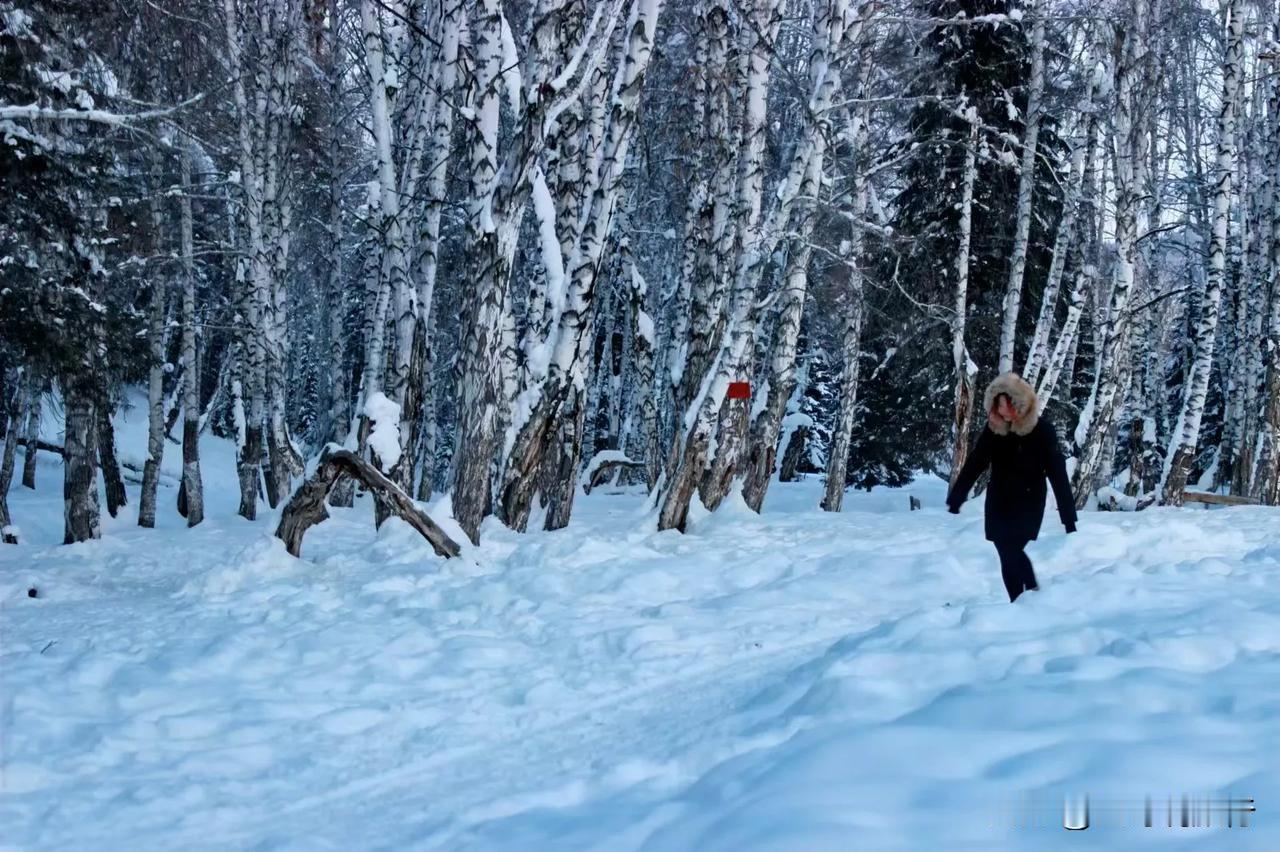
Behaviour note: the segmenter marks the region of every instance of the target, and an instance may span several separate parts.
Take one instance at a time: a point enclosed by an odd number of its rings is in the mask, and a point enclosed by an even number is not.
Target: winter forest
[[[445,491],[460,529],[475,543],[488,515],[515,529],[566,526],[580,480],[643,483],[658,508],[658,528],[682,528],[693,499],[713,510],[734,490],[758,510],[772,477],[823,476],[822,508],[839,512],[845,485],[903,484],[915,470],[947,472],[963,460],[974,427],[974,385],[1011,368],[1027,376],[1069,440],[1077,498],[1130,508],[1181,502],[1188,482],[1274,504],[1280,499],[1280,163],[1280,73],[1276,3],[1139,0],[1111,4],[817,1],[475,3],[295,0],[135,2],[5,3],[3,41],[3,345],[6,446],[0,495],[47,449],[65,456],[66,542],[98,537],[101,511],[117,513],[128,473],[141,476],[137,522],[154,525],[161,457],[182,455],[179,510],[193,527],[204,519],[200,433],[234,438],[243,517],[287,501],[312,458],[342,446],[386,476],[388,492],[422,500]],[[141,471],[121,470],[110,419],[130,384],[147,389],[148,449]],[[66,443],[46,449],[31,427],[46,404],[64,406]],[[342,469],[330,500],[350,504],[353,478]]]
[[[899,548],[930,535],[949,559],[940,489],[957,476],[985,422],[983,387],[1014,370],[1035,388],[1037,412],[1056,427],[1077,506],[1108,541],[1151,535],[1150,549],[1213,539],[1275,581],[1280,493],[1280,4],[1271,0],[0,0],[0,502],[3,595],[93,597],[126,581],[176,597],[238,594],[255,611],[278,586],[321,619],[373,594],[368,624],[420,607],[452,613],[425,633],[524,593],[591,620],[601,590],[557,575],[559,563],[596,565],[584,549],[613,553],[629,615],[728,591],[674,592],[626,555],[741,548],[860,547],[888,535],[870,520],[892,500]],[[461,839],[432,822],[449,848],[579,847],[545,824]],[[54,783],[38,755],[52,733],[11,746],[9,785],[31,797]],[[72,653],[68,635],[40,637],[19,629],[34,659]],[[26,842],[50,841],[22,798],[0,810],[26,819]],[[973,522],[973,575],[999,583]],[[461,831],[534,807],[492,802]],[[668,835],[653,848],[708,848],[707,832]],[[348,709],[325,738],[376,724]],[[236,638],[197,651],[237,666]],[[10,667],[10,688],[42,679],[25,661]],[[124,662],[99,689],[129,692]],[[52,706],[76,678],[60,686],[29,687]],[[676,645],[686,627],[661,623],[659,645]],[[1261,770],[1225,776],[1279,791]],[[1280,602],[1254,618],[1280,630]],[[26,716],[0,703],[0,731]],[[201,558],[202,572],[155,580]],[[825,648],[855,630],[827,625]],[[352,581],[337,554],[364,566]],[[387,834],[380,849],[415,844]]]

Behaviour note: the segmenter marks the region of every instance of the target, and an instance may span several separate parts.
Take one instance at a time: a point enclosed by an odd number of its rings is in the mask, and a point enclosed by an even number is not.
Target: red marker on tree
[[[727,395],[729,399],[749,399],[751,394],[749,382],[740,382],[731,382],[728,387]]]

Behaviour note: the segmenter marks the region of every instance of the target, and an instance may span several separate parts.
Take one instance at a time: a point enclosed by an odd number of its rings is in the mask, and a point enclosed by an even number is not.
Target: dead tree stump
[[[275,535],[284,541],[289,554],[299,557],[303,537],[308,529],[329,517],[325,501],[330,491],[341,476],[348,476],[359,482],[394,513],[419,532],[432,546],[436,554],[446,558],[459,556],[460,548],[402,489],[369,463],[350,451],[339,449],[326,449],[321,455],[314,473],[292,495],[284,508]]]

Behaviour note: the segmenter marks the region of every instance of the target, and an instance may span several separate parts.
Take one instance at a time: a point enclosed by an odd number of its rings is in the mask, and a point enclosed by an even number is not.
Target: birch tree
[[[189,146],[183,149],[180,159],[180,176],[182,192],[179,198],[180,218],[180,256],[182,283],[181,324],[181,348],[184,371],[182,381],[182,409],[183,413],[181,503],[189,527],[197,526],[204,520],[204,502],[199,450],[200,420],[200,367],[197,350],[196,274],[194,260],[194,229],[192,203],[192,153]]]
[[[970,107],[965,110],[970,129],[965,151],[965,159],[962,174],[962,194],[959,230],[960,238],[956,262],[956,280],[951,323],[952,359],[954,382],[953,448],[950,481],[953,486],[967,458],[973,407],[974,386],[977,370],[965,344],[965,335],[968,307],[969,260],[971,247],[972,215],[974,192],[977,175],[977,160],[980,141],[978,116],[974,108]]]
[[[1269,505],[1280,505],[1280,187],[1273,183],[1269,211],[1270,224],[1268,269],[1269,303],[1265,321],[1265,336],[1261,349],[1265,365],[1265,383],[1259,397],[1262,409],[1259,413],[1256,443],[1257,448],[1251,494]],[[1266,168],[1273,182],[1280,174],[1280,74],[1272,73],[1268,106],[1269,120]],[[1280,14],[1274,19],[1268,55],[1273,68],[1280,64]]]
[[[1104,334],[1097,361],[1097,383],[1091,398],[1080,415],[1075,432],[1076,444],[1082,448],[1073,476],[1073,488],[1079,509],[1090,498],[1100,466],[1107,436],[1111,429],[1120,400],[1128,305],[1134,282],[1138,232],[1138,213],[1141,191],[1139,165],[1145,158],[1147,139],[1140,116],[1134,114],[1140,103],[1140,94],[1148,79],[1147,45],[1150,8],[1150,0],[1133,0],[1131,20],[1124,25],[1121,40],[1123,55],[1117,69],[1114,127],[1111,137],[1115,167],[1116,199],[1116,258]]]
[[[1084,184],[1097,159],[1099,99],[1104,96],[1108,86],[1108,68],[1101,54],[1105,46],[1095,44],[1092,59],[1093,67],[1080,108],[1079,129],[1074,144],[1068,186],[1054,241],[1049,269],[1033,334],[1022,375],[1033,387],[1037,386],[1049,355],[1049,343],[1058,295],[1072,247],[1081,238],[1075,233]]]
[[[679,459],[662,496],[658,529],[683,528],[695,489],[701,489],[703,502],[713,508],[728,491],[744,439],[742,432],[743,403],[726,400],[729,383],[742,379],[755,332],[757,310],[755,291],[767,261],[790,222],[802,181],[820,144],[814,121],[829,109],[839,83],[839,64],[830,59],[839,51],[816,50],[810,63],[809,98],[806,122],[767,214],[750,212],[761,208],[759,178],[751,177],[760,166],[748,155],[741,174],[738,205],[743,224],[738,240],[739,250],[728,320],[715,360],[704,376],[698,394],[685,409],[678,452]],[[848,1],[832,0],[815,19],[815,44],[837,46],[857,38]],[[763,68],[755,71],[758,95],[746,99],[747,114],[764,109]],[[743,127],[763,126],[763,115],[756,114]],[[857,21],[864,21],[871,4],[862,4]],[[715,458],[709,457],[714,433]]]
[[[867,142],[868,119],[865,110],[857,119],[850,135],[855,155],[859,158],[855,175],[853,219],[846,262],[848,273],[848,301],[844,309],[844,320],[841,337],[841,369],[839,383],[839,404],[828,453],[825,488],[821,506],[824,511],[841,512],[848,473],[848,462],[858,399],[857,395],[862,349],[862,334],[865,305],[864,283],[862,270],[864,235],[863,219],[866,213],[868,197],[868,181],[862,161]]]
[[[498,138],[500,79],[504,65],[503,20],[498,0],[484,0],[471,27],[476,64],[469,97],[471,194],[468,213],[468,278],[475,284],[463,313],[463,335],[458,363],[459,372],[452,500],[455,519],[473,542],[477,542],[480,522],[490,512],[493,501],[494,466],[497,454],[511,455],[499,437],[500,420],[511,403],[515,347],[509,290],[511,265],[518,237],[518,226],[534,184],[534,168],[544,148],[549,124],[580,95],[604,57],[620,18],[621,0],[598,4],[581,42],[572,46],[561,45],[554,22],[567,3],[560,0],[543,0],[533,18],[540,24],[519,75],[525,92],[515,122],[517,129],[499,165]],[[562,74],[552,77],[549,57],[567,49],[571,58]]]
[[[1225,8],[1226,52],[1223,63],[1223,86],[1217,128],[1216,178],[1213,229],[1209,252],[1209,276],[1195,337],[1195,354],[1185,386],[1182,410],[1166,456],[1166,469],[1162,479],[1162,503],[1180,506],[1193,462],[1199,438],[1215,345],[1220,305],[1226,274],[1226,258],[1232,189],[1235,166],[1236,109],[1240,83],[1243,30],[1242,7],[1240,0],[1230,0]]]
[[[534,176],[535,206],[542,224],[544,257],[550,260],[548,290],[560,290],[562,295],[554,299],[549,337],[527,352],[521,394],[513,406],[513,419],[498,464],[501,480],[500,515],[505,524],[521,530],[527,523],[537,471],[560,425],[558,420],[571,393],[581,393],[585,385],[592,316],[599,267],[618,197],[646,68],[653,51],[656,26],[662,3],[658,0],[643,0],[634,4],[624,30],[623,51],[612,86],[600,162],[587,171],[592,176],[583,195],[585,202],[577,227],[578,238],[566,264],[559,264],[559,240],[546,233],[552,209],[539,171]],[[576,479],[577,459],[581,451],[581,440],[567,441],[571,457],[560,468],[571,484]]]
[[[147,334],[149,359],[148,382],[148,444],[139,504],[138,525],[147,528],[155,527],[157,490],[164,447],[163,383],[165,372],[165,351],[166,307],[164,273],[163,269],[154,269],[151,276]],[[163,220],[159,199],[159,164],[152,168],[152,180],[150,206],[152,231],[158,255],[162,254],[159,237],[163,230]]]
[[[1042,10],[1033,9],[1034,21],[1031,33],[1032,64],[1019,173],[1017,216],[1009,275],[1003,304],[998,373],[1012,371],[1014,364],[1014,346],[1028,251],[1032,212],[1032,201],[1036,172],[1036,161],[1041,115],[1041,102],[1044,85],[1045,15]]]

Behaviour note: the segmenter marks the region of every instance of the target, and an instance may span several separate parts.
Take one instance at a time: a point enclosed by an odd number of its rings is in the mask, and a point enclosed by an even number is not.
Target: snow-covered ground
[[[367,503],[310,531],[297,561],[271,535],[273,512],[253,524],[238,519],[231,448],[212,438],[203,448],[209,521],[188,532],[173,508],[173,479],[165,478],[158,530],[135,527],[137,496],[98,542],[61,547],[60,461],[43,455],[35,494],[15,485],[10,504],[26,543],[0,549],[0,846],[17,849],[877,850],[1137,848],[1277,850],[1280,842],[1280,515],[1267,508],[1152,510],[1137,514],[1085,513],[1077,535],[1065,537],[1050,512],[1041,539],[1029,547],[1043,588],[1009,605],[982,529],[980,498],[953,517],[942,509],[943,482],[849,495],[842,515],[818,512],[820,482],[773,486],[762,517],[736,504],[695,520],[689,534],[655,533],[639,496],[596,492],[578,502],[568,531],[519,535],[489,523],[482,546],[446,562],[396,519],[375,533]],[[1185,793],[1253,796],[1259,811],[1244,828],[1166,828],[1168,797]],[[146,412],[138,407],[120,419],[121,456],[141,460]],[[1062,830],[1063,796],[1090,793],[1093,825],[1086,833]],[[1040,826],[1013,827],[1013,804],[1039,808]],[[1125,828],[1105,809],[1122,799],[1133,806]],[[1155,828],[1141,828],[1143,794],[1153,795]],[[180,451],[170,444],[164,468],[176,478]],[[908,512],[908,493],[924,501],[924,511]]]

